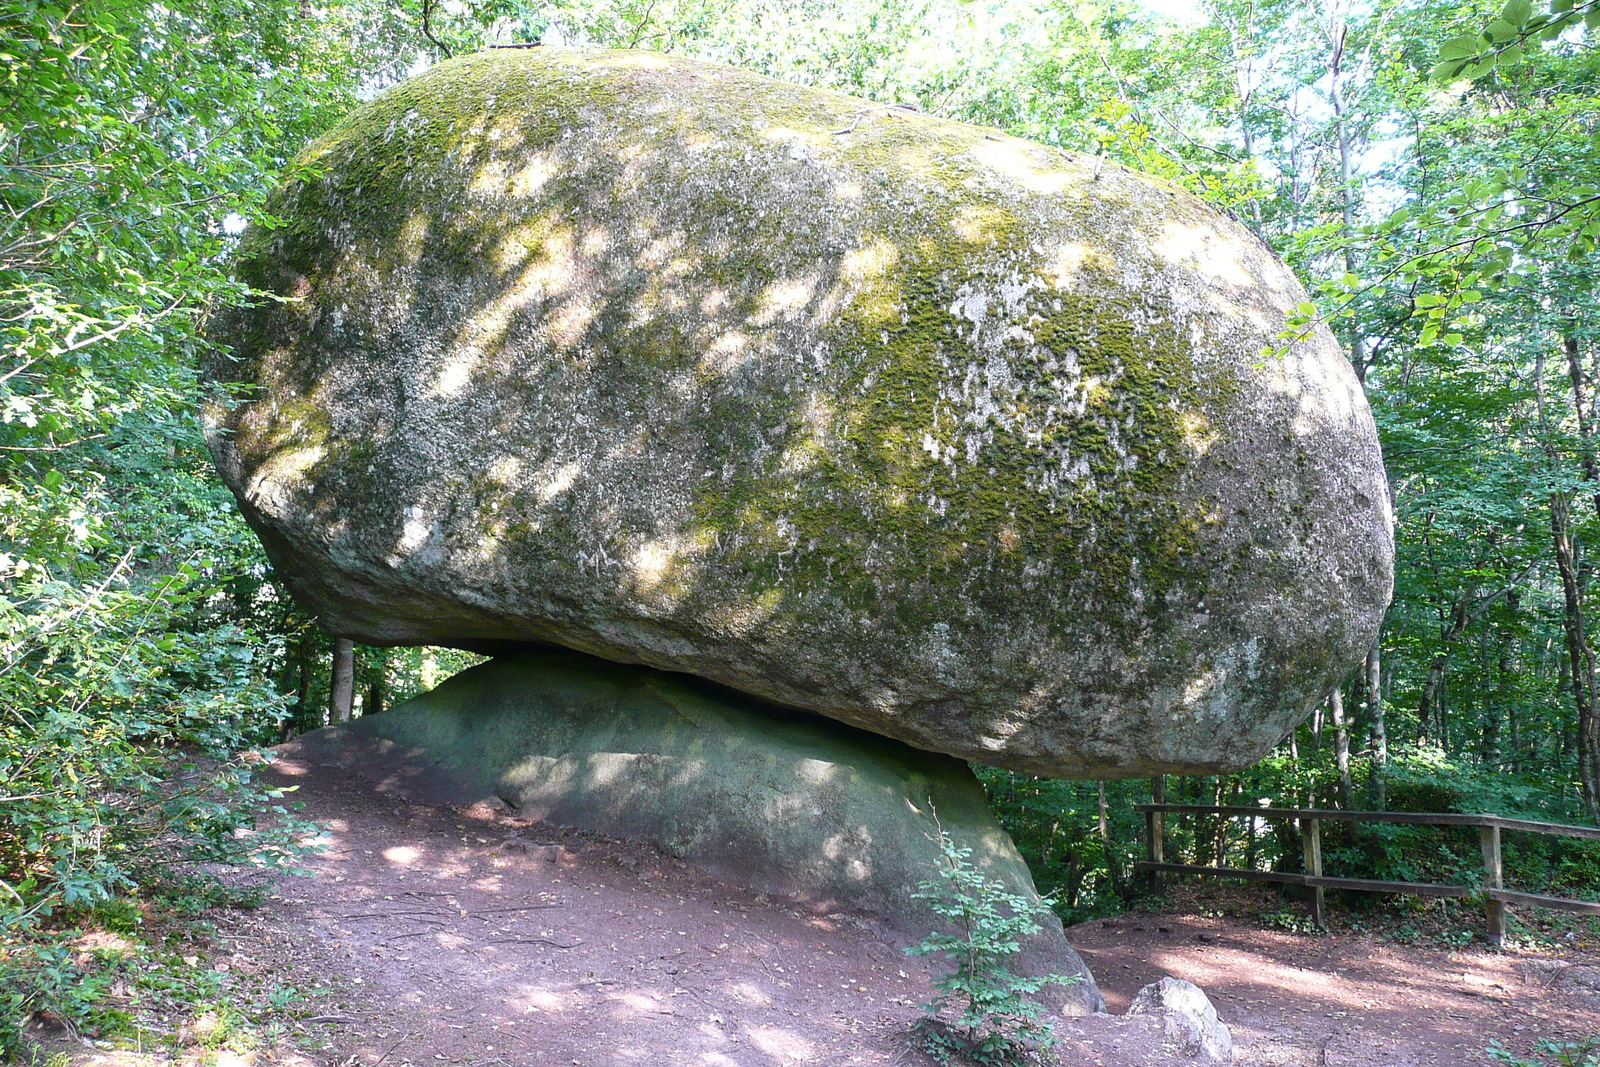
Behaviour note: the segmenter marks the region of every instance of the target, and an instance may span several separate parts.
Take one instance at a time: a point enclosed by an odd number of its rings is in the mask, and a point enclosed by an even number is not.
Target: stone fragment
[[[983,129],[703,63],[647,53],[542,49],[492,51],[445,63],[379,97],[312,146],[269,208],[283,223],[245,236],[237,276],[282,298],[219,314],[210,332],[232,349],[208,373],[245,391],[207,414],[215,460],[290,588],[332,631],[371,644],[445,644],[481,650],[541,642],[698,676],[935,751],[1040,775],[1098,777],[1215,773],[1249,765],[1271,749],[1365,653],[1390,596],[1393,548],[1385,476],[1364,396],[1331,334],[1317,325],[1283,354],[1268,353],[1305,291],[1252,234],[1171,183]]]
[[[1165,1040],[1185,1055],[1210,1062],[1231,1063],[1233,1059],[1232,1039],[1228,1028],[1222,1023],[1209,999],[1199,987],[1185,980],[1166,976],[1158,982],[1147,985],[1137,993],[1125,1014],[1132,1016],[1154,1016],[1160,1019]]]

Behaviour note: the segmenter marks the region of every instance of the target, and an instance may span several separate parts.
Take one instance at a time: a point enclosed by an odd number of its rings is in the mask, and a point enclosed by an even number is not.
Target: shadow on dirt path
[[[505,808],[452,809],[409,804],[343,768],[289,757],[264,771],[306,805],[302,814],[326,827],[311,878],[284,878],[258,911],[216,913],[221,965],[264,975],[307,994],[294,1043],[255,1057],[255,1063],[360,1067],[562,1067],[775,1067],[790,1064],[927,1066],[927,1058],[906,1048],[903,1038],[931,989],[927,963],[903,955],[904,938],[853,916],[817,913],[719,881],[642,846],[531,823]],[[1492,1063],[1483,1050],[1494,1040],[1522,1053],[1539,1037],[1575,1040],[1600,1034],[1600,968],[1594,958],[1551,959],[1397,946],[1351,937],[1305,937],[1197,915],[1157,914],[1098,921],[1069,930],[1117,1013],[1141,986],[1168,973],[1202,985],[1234,1033],[1238,1063],[1259,1067],[1461,1067]],[[1061,1021],[1060,1063],[1077,1067],[1140,1067],[1181,1062],[1149,1021],[1101,1016]],[[113,1063],[112,1058],[74,1057],[80,1067]]]
[[[1234,919],[1165,913],[1128,915],[1069,927],[1068,934],[1098,980],[1112,1011],[1121,1011],[1140,986],[1166,973],[1185,978],[1204,988],[1233,1034],[1239,1063],[1269,1067],[1456,1067],[1494,1063],[1485,1050],[1493,1041],[1518,1054],[1527,1054],[1539,1038],[1572,1043],[1600,1037],[1600,962],[1592,953],[1569,952],[1564,958],[1392,944],[1366,937],[1299,934],[1247,925]]]

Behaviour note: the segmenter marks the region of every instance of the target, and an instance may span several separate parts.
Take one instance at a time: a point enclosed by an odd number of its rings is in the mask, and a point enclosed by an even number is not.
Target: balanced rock
[[[530,650],[471,668],[394,710],[309,734],[292,745],[319,760],[331,757],[413,801],[464,804],[499,798],[528,818],[650,843],[685,861],[826,913],[839,909],[876,917],[914,940],[942,922],[918,892],[927,882],[939,887],[940,834],[970,855],[969,862],[1004,893],[1039,900],[1028,868],[990,811],[984,791],[966,764],[821,718],[767,706],[753,698],[687,677],[602,661],[561,650]],[[1052,995],[1070,1015],[1104,1010],[1104,1000],[1053,913],[1045,913],[1042,930],[1027,940],[1012,969],[1023,974],[1061,974],[1074,980]]]
[[[209,412],[214,458],[291,589],[332,630],[370,644],[434,643],[481,649],[542,642],[698,676],[936,751],[1031,773],[1096,777],[1215,772],[1250,764],[1270,749],[1366,651],[1391,593],[1392,541],[1385,476],[1364,395],[1330,334],[1318,325],[1284,353],[1269,352],[1305,292],[1252,234],[1170,183],[975,127],[707,64],[640,52],[495,50],[446,63],[380,96],[312,146],[269,208],[282,224],[246,236],[238,277],[281,298],[219,315],[211,334],[233,350],[209,374],[249,388]]]

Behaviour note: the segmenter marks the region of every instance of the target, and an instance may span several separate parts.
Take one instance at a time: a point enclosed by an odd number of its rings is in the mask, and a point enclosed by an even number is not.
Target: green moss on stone
[[[1201,380],[1185,339],[1168,327],[1135,328],[1133,306],[1034,289],[1024,319],[1034,342],[1006,353],[1017,390],[1015,408],[988,422],[993,435],[969,465],[965,438],[973,429],[958,422],[951,396],[974,357],[962,335],[973,328],[949,310],[955,295],[990,246],[1027,249],[1019,224],[993,206],[980,243],[949,235],[943,244],[927,238],[901,244],[899,268],[853,303],[839,348],[869,351],[840,390],[848,430],[843,449],[823,453],[820,465],[798,486],[774,471],[711,487],[700,495],[698,517],[718,528],[751,534],[741,566],[747,596],[756,596],[775,578],[770,556],[773,540],[753,528],[781,515],[796,527],[800,545],[848,544],[853,551],[801,552],[785,580],[798,585],[843,589],[847,607],[867,612],[880,607],[884,585],[925,590],[920,606],[901,599],[895,612],[924,610],[930,617],[900,620],[916,629],[956,614],[959,586],[974,571],[1016,570],[1021,560],[1051,561],[1055,579],[1105,603],[1127,603],[1133,585],[1157,599],[1194,573],[1204,512],[1176,490],[1190,455],[1184,419],[1215,408],[1237,384],[1224,376]],[[1064,412],[1061,388],[1093,378],[1101,383],[1084,389],[1082,414]],[[1082,463],[1087,473],[1070,486],[1050,485],[1062,468]],[[1046,368],[1050,359],[1078,365],[1082,379]],[[1016,271],[1026,277],[1039,265],[1019,254]],[[953,465],[935,457],[929,442],[958,456]],[[883,564],[869,567],[870,545],[883,546]],[[1137,629],[1144,618],[1108,619]]]
[[[560,241],[580,241],[581,205],[601,205],[626,185],[621,155],[553,175],[535,202],[476,205],[462,191],[484,180],[486,162],[559,145],[565,127],[628,113],[627,152],[692,158],[695,138],[750,139],[752,150],[770,151],[773,136],[798,138],[819,154],[847,163],[864,185],[862,244],[892,243],[897,261],[859,284],[831,339],[838,378],[816,384],[838,403],[839,443],[806,443],[792,404],[735,389],[718,396],[697,417],[714,452],[744,458],[730,475],[697,487],[692,520],[735,546],[723,549],[739,582],[700,590],[706,596],[764,602],[779,585],[797,592],[828,590],[851,610],[879,611],[886,585],[919,592],[893,606],[914,628],[954,613],[955,584],[976,573],[1015,573],[1025,560],[1049,563],[1048,581],[1117,604],[1134,584],[1156,598],[1190,574],[1205,506],[1175,492],[1189,456],[1184,421],[1214,410],[1234,383],[1198,377],[1185,337],[1159,324],[1163,313],[1113,299],[1030,288],[1022,322],[1032,338],[1004,350],[1016,388],[983,429],[965,424],[953,398],[976,354],[950,304],[963,285],[1040,277],[1041,256],[1009,199],[981,186],[994,178],[973,160],[970,133],[861,102],[730,73],[699,127],[668,109],[656,115],[613,85],[604,68],[649,65],[625,54],[537,60],[484,52],[452,62],[394,89],[307,149],[300,161],[316,175],[290,184],[278,205],[287,225],[249,238],[245,259],[270,263],[274,281],[318,290],[345,259],[362,264],[360,277],[342,279],[345,295],[375,288],[424,255],[433,275],[522,269]],[[661,223],[680,229],[694,258],[681,292],[727,291],[735,305],[730,322],[754,318],[761,293],[784,278],[791,214],[753,211],[755,177],[739,152],[723,152],[701,168],[693,212]],[[703,359],[700,341],[662,307],[677,291],[647,272],[613,292],[596,325],[629,388],[642,397]],[[798,482],[780,467],[785,451],[799,447],[815,464]],[[502,536],[534,554],[543,531],[512,522]],[[325,461],[359,495],[348,453]],[[920,184],[910,226],[898,181]],[[468,487],[473,499],[511,499],[502,489]],[[988,438],[969,460],[967,436],[981,432]]]

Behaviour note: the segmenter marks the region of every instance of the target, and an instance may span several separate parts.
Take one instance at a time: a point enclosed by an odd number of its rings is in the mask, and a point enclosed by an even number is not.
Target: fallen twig
[[[880,111],[906,110],[916,112],[918,108],[905,104],[891,104],[889,105],[879,105],[858,110],[850,126],[844,129],[832,131],[835,136],[851,133],[856,129],[862,119],[869,114]]]
[[[491,945],[496,944],[542,944],[561,949],[569,949],[577,947],[583,944],[581,939],[570,944],[563,944],[549,939],[539,938],[507,938],[490,940],[482,943]]]
[[[409,1031],[397,1040],[390,1047],[371,1067],[380,1067],[403,1041],[418,1035]]]

